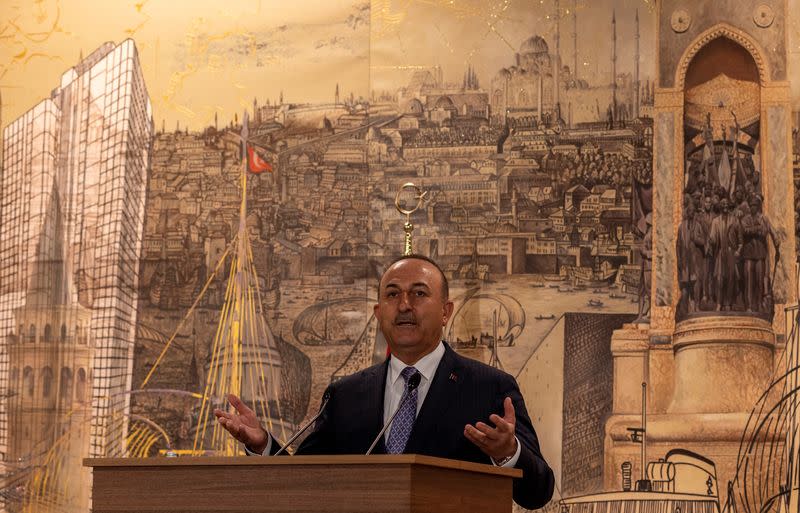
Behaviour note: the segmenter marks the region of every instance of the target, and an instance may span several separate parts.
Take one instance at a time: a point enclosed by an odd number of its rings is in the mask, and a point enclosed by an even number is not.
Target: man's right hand
[[[227,397],[229,402],[235,409],[237,413],[229,413],[215,408],[214,413],[220,425],[224,427],[235,439],[242,443],[251,451],[260,455],[265,450],[269,441],[269,435],[266,430],[262,427],[254,411],[247,406],[235,395],[230,394]]]

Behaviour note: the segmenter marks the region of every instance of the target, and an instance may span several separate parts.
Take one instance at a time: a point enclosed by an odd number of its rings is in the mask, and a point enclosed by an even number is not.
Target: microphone
[[[326,389],[322,399],[322,403],[318,412],[314,417],[297,432],[283,445],[280,448],[274,455],[275,457],[285,450],[320,417],[328,403],[330,399],[332,394],[330,389]]]
[[[419,386],[421,379],[421,373],[416,373],[410,378],[408,380],[406,384],[406,393],[392,416],[389,420],[383,427],[369,448],[365,455],[370,455],[379,441],[391,424],[404,404],[409,398],[412,392]]]

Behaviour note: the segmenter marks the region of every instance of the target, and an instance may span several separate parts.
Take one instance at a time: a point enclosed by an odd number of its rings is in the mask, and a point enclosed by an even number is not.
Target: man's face
[[[423,355],[430,351],[439,343],[443,329],[453,311],[453,303],[443,296],[443,280],[438,270],[431,264],[425,261],[413,258],[400,261],[391,266],[383,275],[379,288],[379,299],[373,310],[381,329],[393,353],[402,352]]]

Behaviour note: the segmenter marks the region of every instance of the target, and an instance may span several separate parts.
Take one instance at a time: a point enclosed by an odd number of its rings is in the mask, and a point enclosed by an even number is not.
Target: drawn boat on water
[[[446,328],[447,340],[456,341],[456,349],[459,340],[463,341],[465,348],[480,345],[488,347],[495,346],[511,346],[524,330],[526,317],[524,310],[518,300],[511,296],[503,293],[494,294],[482,293],[476,288],[467,292],[462,302],[458,303]],[[493,317],[480,316],[475,323],[475,314],[482,310]]]
[[[568,277],[578,286],[593,288],[607,287],[613,282],[617,274],[617,269],[612,267],[606,263],[598,270],[589,267],[575,266],[565,266],[564,269]]]

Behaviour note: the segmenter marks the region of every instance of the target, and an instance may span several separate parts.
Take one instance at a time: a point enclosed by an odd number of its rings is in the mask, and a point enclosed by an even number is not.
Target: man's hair
[[[386,268],[387,270],[396,263],[404,260],[413,259],[425,261],[433,266],[439,273],[442,279],[442,287],[443,297],[445,300],[449,299],[449,284],[446,275],[442,269],[435,261],[428,257],[420,254],[410,254],[398,257],[392,260]],[[380,296],[380,288],[379,290],[379,298]],[[381,278],[382,281],[383,274]]]

